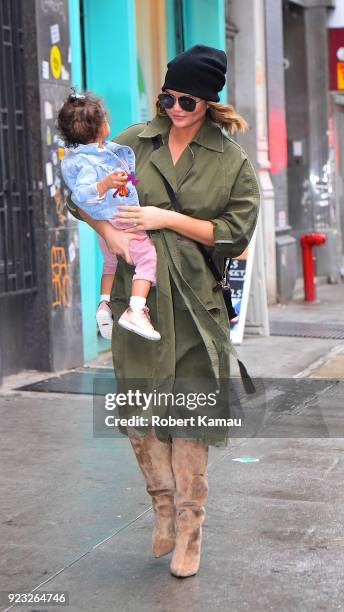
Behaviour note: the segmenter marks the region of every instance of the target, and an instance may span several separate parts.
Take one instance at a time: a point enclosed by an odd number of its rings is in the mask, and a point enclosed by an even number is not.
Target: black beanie
[[[217,92],[221,91],[226,81],[227,59],[225,52],[221,50],[203,45],[195,45],[186,51],[179,54],[167,64],[167,71],[164,84],[162,90],[170,89],[196,96],[205,100],[217,102],[220,100]]]

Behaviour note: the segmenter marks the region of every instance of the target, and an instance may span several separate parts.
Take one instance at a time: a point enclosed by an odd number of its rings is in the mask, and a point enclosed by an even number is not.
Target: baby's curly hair
[[[57,122],[58,130],[64,142],[67,147],[75,147],[80,144],[88,144],[96,141],[101,127],[104,121],[108,119],[107,113],[102,104],[101,99],[88,92],[81,94],[71,93],[66,100],[58,113]]]

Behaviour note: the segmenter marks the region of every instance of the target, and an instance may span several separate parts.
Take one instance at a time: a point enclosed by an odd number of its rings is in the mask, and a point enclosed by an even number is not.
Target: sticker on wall
[[[46,181],[47,186],[48,186],[52,185],[54,181],[53,178],[53,166],[51,162],[47,162],[45,165]]]
[[[74,260],[76,256],[76,250],[73,242],[69,245],[68,249],[69,261],[72,263]]]
[[[58,163],[58,156],[56,151],[52,151],[51,157],[52,161],[52,163],[56,166]]]
[[[56,186],[54,185],[53,184],[50,188],[50,195],[51,197],[55,197],[56,191]]]
[[[62,80],[69,80],[70,76],[70,74],[62,64],[61,71],[61,76]]]
[[[51,128],[48,126],[47,125],[46,132],[46,144],[49,146],[51,146],[52,142],[52,137]]]
[[[43,60],[42,63],[42,78],[44,79],[48,79],[50,78],[50,74],[49,65],[48,61]]]
[[[62,61],[61,54],[59,47],[57,45],[53,45],[51,49],[50,56],[50,65],[52,73],[55,79],[59,79],[61,74]]]
[[[47,101],[45,101],[44,104],[44,113],[45,119],[49,120],[53,118],[53,108],[51,103]]]
[[[53,45],[59,42],[60,40],[60,36],[59,25],[57,24],[53,24],[55,25],[50,26],[50,30],[51,44]]]

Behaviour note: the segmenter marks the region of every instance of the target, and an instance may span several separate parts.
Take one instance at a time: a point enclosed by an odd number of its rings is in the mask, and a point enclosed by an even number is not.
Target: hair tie
[[[72,92],[69,96],[72,100],[78,99],[83,100],[87,97],[86,96],[82,94],[77,93],[76,89],[73,87],[71,88]]]

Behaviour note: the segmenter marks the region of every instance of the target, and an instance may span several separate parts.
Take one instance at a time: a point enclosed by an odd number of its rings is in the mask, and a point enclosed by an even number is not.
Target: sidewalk
[[[238,352],[252,374],[257,377],[277,377],[275,378],[309,375],[308,369],[315,364],[320,365],[330,359],[332,360],[330,368],[335,367],[334,363],[336,352],[344,352],[344,340],[328,338],[280,336],[269,335],[269,337],[245,336],[244,343],[238,347]],[[294,300],[285,306],[277,305],[269,308],[269,317],[270,325],[283,321],[292,329],[295,323],[306,326],[312,324],[326,334],[326,327],[337,325],[344,333],[344,282],[337,285],[329,285],[320,278],[317,287],[317,301],[313,303],[304,303],[302,283],[298,283]],[[336,372],[335,377],[344,378],[344,369]],[[238,375],[236,365],[233,361],[233,374]]]
[[[0,450],[2,503],[0,534],[1,560],[1,591],[30,591],[40,585],[42,591],[68,591],[70,602],[66,610],[73,612],[110,611],[151,612],[227,610],[232,612],[276,610],[308,612],[322,610],[331,611],[344,609],[342,570],[344,559],[343,438],[234,438],[227,450],[211,449],[209,468],[209,491],[201,568],[197,577],[179,581],[168,573],[170,555],[158,560],[150,556],[152,512],[142,476],[126,439],[101,439],[92,437],[92,397],[85,395],[12,391],[27,380],[26,374],[6,380],[0,399],[0,412],[3,434]],[[238,350],[252,375],[279,378],[343,378],[344,341],[322,338],[297,338],[272,336],[268,338],[248,337]],[[343,323],[344,285],[324,286],[318,288],[320,304],[306,307],[300,299],[285,308],[270,308],[270,319]],[[328,406],[331,431],[341,431],[344,399]],[[111,356],[105,353],[89,366],[111,367]],[[17,608],[28,611],[50,609],[42,604]],[[251,456],[259,461],[244,463],[233,460]],[[42,380],[42,373],[31,373],[31,380]],[[307,411],[307,406],[296,406],[300,413]]]

